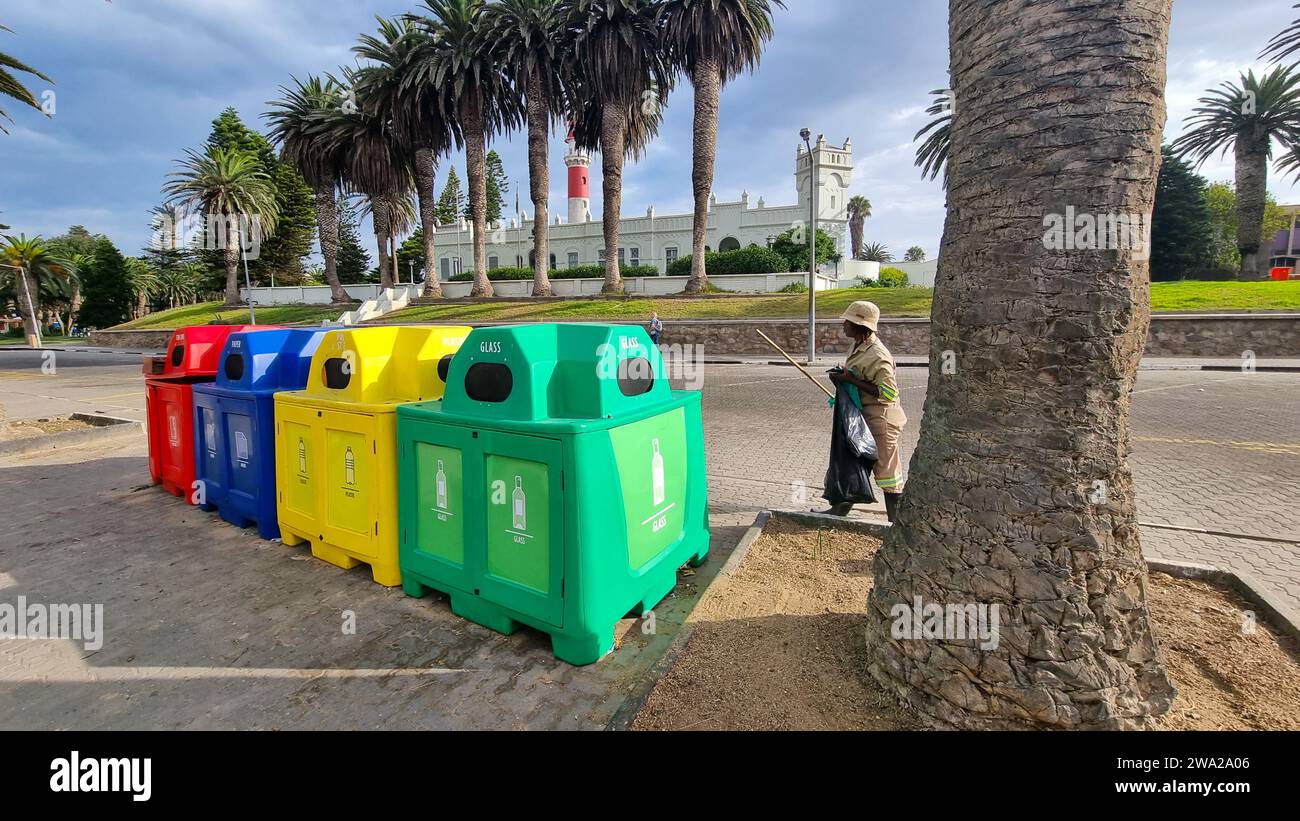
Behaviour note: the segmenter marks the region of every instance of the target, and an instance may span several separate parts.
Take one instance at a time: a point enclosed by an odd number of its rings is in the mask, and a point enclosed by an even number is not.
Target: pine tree
[[[365,282],[371,263],[369,255],[360,241],[357,213],[351,202],[346,199],[340,199],[338,206],[339,233],[337,259],[338,278],[343,285]]]
[[[510,187],[508,178],[505,173],[502,160],[497,152],[493,150],[488,153],[485,160],[486,174],[487,222],[492,223],[501,222],[503,215],[503,205],[505,196],[509,191]],[[467,204],[462,210],[463,215],[467,220],[472,218]]]
[[[255,285],[269,285],[273,273],[277,284],[295,285],[304,279],[302,260],[311,251],[316,231],[314,194],[293,167],[280,161],[266,137],[244,125],[235,108],[226,108],[213,122],[207,146],[229,149],[238,148],[255,153],[273,182],[279,214],[275,232],[261,238],[257,257],[249,259],[249,274]],[[222,252],[218,250],[205,254],[204,262],[215,267],[222,266]]]
[[[463,213],[466,207],[466,199],[455,166],[449,167],[444,189],[439,199],[437,209],[437,220],[440,225],[450,225],[455,223]]]
[[[1206,202],[1206,180],[1195,173],[1191,164],[1176,157],[1168,146],[1162,148],[1163,160],[1158,179],[1151,228],[1150,276],[1153,281],[1176,279],[1212,267],[1214,263],[1214,236],[1210,212]]]
[[[132,291],[127,276],[127,267],[125,259],[109,239],[101,238],[96,245],[94,262],[89,269],[81,272],[85,300],[80,309],[78,322],[82,327],[107,328],[125,321],[129,318],[132,300]]]

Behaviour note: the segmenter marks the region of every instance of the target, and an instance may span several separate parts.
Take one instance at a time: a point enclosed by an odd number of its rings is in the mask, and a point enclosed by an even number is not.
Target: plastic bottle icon
[[[205,412],[205,437],[207,444],[207,449],[210,454],[215,455],[216,451],[216,437],[215,424],[211,413]]]
[[[665,501],[666,496],[664,463],[660,448],[660,440],[656,437],[652,442],[653,451],[652,462],[652,481],[653,505],[657,507]]]
[[[352,450],[349,445],[345,452],[345,483],[348,485],[355,485],[355,458]]]
[[[438,460],[435,480],[436,484],[436,507],[444,511],[448,510],[447,476],[445,472],[443,460]]]
[[[525,494],[522,488],[522,476],[515,476],[515,488],[512,495],[513,515],[513,529],[521,531],[526,531],[527,527],[526,518],[526,499]]]
[[[305,446],[303,438],[298,438],[298,455],[299,471],[302,475],[307,473],[307,463]]]

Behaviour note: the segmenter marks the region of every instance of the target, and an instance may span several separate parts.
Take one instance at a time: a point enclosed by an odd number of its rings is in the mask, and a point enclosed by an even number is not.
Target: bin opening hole
[[[184,359],[185,345],[176,345],[172,350],[170,358],[170,364],[174,367],[179,367],[182,363]]]
[[[437,372],[439,380],[445,384],[447,380],[453,356],[449,354],[441,358],[437,367]]]
[[[243,354],[234,353],[227,356],[224,367],[224,373],[227,380],[234,381],[240,380],[244,374],[245,366]]]
[[[337,357],[328,359],[324,362],[324,379],[326,387],[330,389],[339,390],[346,388],[350,382],[351,374],[351,369],[346,359]]]
[[[513,374],[506,364],[481,362],[470,366],[465,377],[465,392],[472,400],[497,403],[505,401],[511,394],[513,387]]]
[[[621,392],[626,396],[631,397],[640,396],[650,392],[654,386],[655,378],[652,364],[647,358],[639,357],[626,360],[620,364],[618,379],[618,385]]]

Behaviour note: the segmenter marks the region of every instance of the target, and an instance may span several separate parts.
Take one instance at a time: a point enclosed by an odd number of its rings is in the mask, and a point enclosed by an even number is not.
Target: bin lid
[[[175,329],[169,341],[163,372],[158,378],[213,377],[217,373],[221,354],[229,335],[238,332],[268,329],[278,329],[278,326],[238,325],[203,325]]]
[[[650,407],[675,402],[660,353],[641,326],[567,323],[483,328],[475,329],[451,365],[442,413],[463,417],[518,421],[611,419],[621,416],[644,413]]]
[[[369,327],[327,330],[313,356],[304,395],[313,398],[353,404],[393,404],[442,398],[453,356],[460,349],[472,328],[461,326],[373,326]]]
[[[221,353],[216,382],[218,387],[242,391],[300,390],[306,387],[313,357],[328,328],[241,331],[230,334]]]

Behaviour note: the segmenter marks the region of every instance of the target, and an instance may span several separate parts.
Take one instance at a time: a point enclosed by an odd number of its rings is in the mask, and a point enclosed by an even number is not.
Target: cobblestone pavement
[[[790,367],[750,364],[707,366],[702,384],[715,556],[697,575],[683,575],[675,595],[657,610],[657,634],[648,637],[632,619],[620,625],[620,649],[597,665],[576,669],[552,659],[546,638],[527,629],[506,638],[453,616],[441,596],[417,600],[372,584],[364,567],[347,572],[310,558],[306,551],[268,543],[148,487],[143,439],[0,461],[0,602],[99,602],[105,605],[106,642],[97,652],[63,641],[0,641],[0,728],[289,728],[600,727],[614,713],[631,684],[654,662],[726,555],[760,508],[817,508],[829,442],[825,397]],[[1135,466],[1147,556],[1209,563],[1250,572],[1300,611],[1300,408],[1300,375],[1143,370],[1135,403]],[[0,373],[0,401],[44,415],[61,406],[135,416],[140,407],[138,366],[114,364],[96,368],[62,368],[54,378]],[[915,449],[927,371],[909,367],[900,370],[903,401],[911,420],[905,436],[905,458]],[[340,619],[344,610],[356,612],[357,634],[344,635]],[[883,516],[878,506],[858,515]]]
[[[1144,547],[1148,557],[1208,563],[1250,573],[1270,586],[1300,614],[1300,402],[1300,373],[1241,373],[1182,370],[1142,370],[1134,399],[1134,449],[1132,460],[1138,490]],[[790,367],[752,365],[712,366],[705,376],[704,409],[711,498],[717,511],[738,514],[765,507],[809,509],[826,505],[820,497],[829,443],[829,413],[824,396]],[[904,438],[904,463],[911,457],[919,431],[928,373],[923,367],[899,369],[902,400],[909,419]],[[883,516],[882,505],[859,509],[869,516]]]

